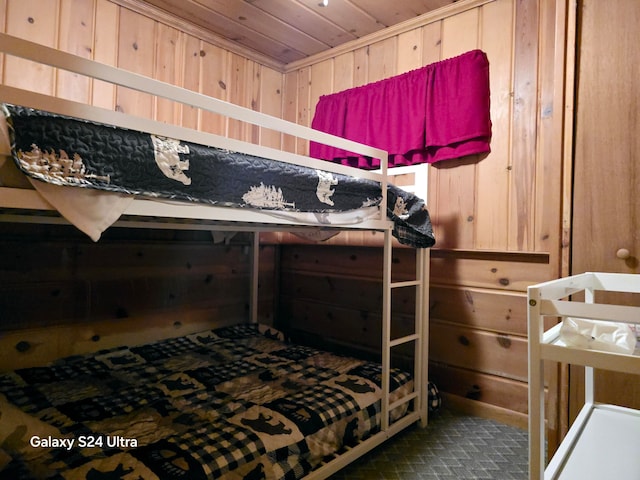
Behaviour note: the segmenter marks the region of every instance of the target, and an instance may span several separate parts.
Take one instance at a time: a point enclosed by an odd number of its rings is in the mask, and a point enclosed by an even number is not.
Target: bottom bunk
[[[381,365],[286,342],[281,332],[254,323],[215,329],[138,346],[111,348],[94,354],[64,358],[44,367],[24,368],[0,375],[0,474],[9,478],[101,479],[105,478],[184,479],[215,478],[246,479],[303,478],[336,455],[368,439],[372,441],[381,430]],[[390,404],[414,390],[411,374],[395,369],[390,369]],[[415,422],[409,403],[391,410],[392,427]]]

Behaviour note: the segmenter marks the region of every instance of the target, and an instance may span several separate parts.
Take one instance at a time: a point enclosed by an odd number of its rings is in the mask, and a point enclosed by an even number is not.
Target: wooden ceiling
[[[311,56],[348,42],[398,24],[455,2],[457,0],[328,0],[325,7],[322,0],[138,0],[134,3],[141,3],[178,18],[182,21],[263,56],[276,64],[285,65]]]

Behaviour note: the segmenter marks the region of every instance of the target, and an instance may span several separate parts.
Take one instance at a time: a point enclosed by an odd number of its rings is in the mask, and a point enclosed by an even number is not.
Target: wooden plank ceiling
[[[197,27],[265,57],[278,64],[286,65],[408,20],[452,3],[457,0],[327,0],[326,6],[322,0],[146,0],[142,2],[174,16]]]

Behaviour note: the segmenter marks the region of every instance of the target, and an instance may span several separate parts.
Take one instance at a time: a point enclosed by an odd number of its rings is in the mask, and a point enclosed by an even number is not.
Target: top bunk
[[[112,225],[140,228],[215,229],[239,231],[326,230],[329,234],[343,230],[392,231],[400,243],[415,247],[428,247],[434,244],[432,228],[424,201],[408,189],[402,189],[390,183],[387,152],[315,130],[183,88],[4,34],[0,34],[0,52],[170,101],[299,138],[379,159],[382,167],[375,171],[358,169],[273,148],[35,92],[15,86],[0,85],[1,118],[0,129],[0,220],[9,222],[72,223],[96,241],[104,230]]]

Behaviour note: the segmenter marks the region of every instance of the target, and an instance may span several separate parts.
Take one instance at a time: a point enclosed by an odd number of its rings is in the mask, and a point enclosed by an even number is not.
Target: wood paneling
[[[230,59],[229,77],[227,84],[227,100],[231,103],[246,107],[250,106],[250,98],[251,92],[250,90],[252,78],[252,65],[247,59],[233,55]],[[247,130],[248,126],[242,122],[232,119],[228,121],[226,136],[237,139],[249,139]]]
[[[56,46],[56,24],[50,20],[58,17],[56,8],[57,2],[43,2],[36,0],[19,1],[15,0],[8,0],[6,6],[6,18],[5,29],[6,33],[48,46]],[[6,56],[3,83],[12,86],[18,86],[39,93],[51,94],[55,91],[54,72],[52,68],[14,57]]]
[[[432,286],[430,290],[430,317],[437,320],[464,325],[470,328],[526,337],[527,333],[527,325],[526,310],[522,307],[527,297],[521,292],[509,293],[502,291],[470,287],[452,286]]]
[[[320,97],[320,96],[331,93],[334,89],[333,85],[334,67],[333,62],[329,61],[325,61],[312,65],[311,70],[311,76],[312,80],[310,86],[309,96],[310,96],[310,105],[316,105]]]
[[[237,322],[248,319],[250,261],[245,238],[229,245],[214,244],[209,232],[138,231],[113,229],[104,233],[100,243],[94,243],[71,227],[39,225],[15,225],[2,223],[0,227],[0,247],[3,253],[0,263],[0,330],[16,339],[25,334],[19,332],[37,330],[43,343],[46,327],[56,327],[41,351],[52,357],[61,342],[59,354],[67,354],[75,349],[54,333],[67,332],[73,325],[83,334],[75,337],[78,341],[92,343],[82,335],[91,329],[101,336],[131,332],[145,338],[145,330],[194,323],[201,327],[207,324]],[[275,305],[275,247],[262,247],[259,283],[260,321],[272,324]],[[104,343],[94,342],[95,348],[104,348]],[[113,333],[108,323],[114,322]],[[183,331],[176,327],[176,336]]]
[[[519,414],[526,415],[528,410],[528,388],[526,382],[520,382],[497,376],[485,374],[477,371],[459,368],[436,362],[431,362],[429,369],[430,378],[436,381],[439,389],[450,394],[502,408],[509,412],[516,412],[515,418],[521,418]],[[526,428],[526,416],[521,422],[513,421],[513,413],[504,420],[522,425],[522,428]]]
[[[335,276],[343,276],[351,278],[379,279],[382,271],[382,257],[380,249],[375,248],[344,246],[338,246],[331,248],[319,248],[315,245],[291,245],[284,249],[281,254],[280,264],[282,271],[291,270],[297,272],[317,274],[322,271]],[[415,252],[410,249],[396,249],[392,255],[393,269],[392,275],[394,281],[406,281],[415,279]]]
[[[117,67],[152,78],[154,74],[156,35],[156,24],[152,20],[134,13],[128,10],[122,9],[119,16],[118,59]],[[118,111],[147,118],[153,118],[153,98],[147,94],[122,87],[117,87],[116,107]]]
[[[155,42],[154,77],[164,82],[174,84],[180,84],[182,79],[181,66],[183,62],[181,46],[180,42],[182,37],[179,32],[175,29],[162,24],[157,24],[157,34]],[[156,98],[154,108],[155,112],[154,119],[167,123],[179,124],[180,119],[178,106],[173,102],[166,99]]]
[[[58,48],[85,58],[90,58],[92,53],[93,35],[93,19],[92,3],[80,0],[62,0],[60,4],[61,15]],[[89,103],[90,93],[90,80],[80,75],[64,71],[59,71],[56,86],[56,96],[84,103]]]
[[[284,81],[282,75],[272,70],[266,68],[260,67],[259,73],[260,81],[259,88],[254,90],[257,97],[255,104],[256,108],[263,113],[277,117],[282,119],[283,113],[283,95]],[[275,148],[281,148],[282,135],[278,132],[265,128],[260,130],[260,137],[258,143],[265,146]]]
[[[117,64],[117,48],[118,44],[117,40],[119,33],[118,24],[119,8],[107,0],[98,0],[95,4],[95,18],[100,18],[101,22],[91,21],[94,26],[93,53],[93,60],[113,66]],[[96,106],[102,107],[110,110],[115,109],[116,95],[116,89],[114,85],[99,81],[93,81],[92,90],[92,99],[91,103]]]
[[[431,324],[430,332],[432,336],[430,347],[430,360],[443,364],[475,371],[499,377],[526,382],[528,369],[527,354],[527,343],[525,338],[504,334],[470,329],[464,326],[439,322],[435,319]]]
[[[287,64],[341,45],[374,32],[379,32],[396,25],[414,21],[416,17],[433,12],[437,14],[440,8],[452,4],[456,0],[403,0],[399,2],[382,2],[378,0],[345,0],[335,1],[325,7],[321,1],[308,2],[285,0],[254,0],[242,2],[230,0],[111,0],[134,11],[178,24],[186,31],[242,56],[262,64],[283,68]]]
[[[524,292],[527,286],[548,279],[554,272],[546,261],[548,257],[544,255],[520,258],[520,255],[487,253],[458,252],[434,251],[431,260],[431,284],[454,285]]]
[[[503,20],[513,18],[515,5],[511,2],[495,2],[484,6],[481,21],[482,48],[490,60],[491,112],[492,130],[497,133],[492,136],[491,147],[491,154],[478,163],[476,175],[477,187],[476,194],[475,223],[480,226],[475,233],[475,247],[481,249],[507,250],[509,223],[505,199],[509,198],[509,187],[512,175],[512,167],[510,163],[510,136],[500,133],[509,131],[511,122],[512,102],[512,64],[510,60],[513,41],[513,25]],[[494,25],[503,23],[503,28],[495,28]]]
[[[303,338],[308,341],[310,337],[326,346],[325,342],[380,356],[382,320],[382,251],[378,248],[343,246],[282,245],[280,256],[280,270],[278,326],[287,330],[296,338]],[[403,288],[392,291],[391,304],[393,320],[391,327],[391,338],[397,338],[414,333],[414,322],[416,290],[411,288]],[[393,257],[394,279],[398,281],[415,278],[415,252],[409,249],[397,250]],[[410,357],[406,349],[396,348],[393,352]]]
[[[397,63],[396,72],[399,74],[413,70],[422,66],[422,33],[418,28],[398,35],[397,42]]]
[[[297,73],[297,99],[296,104],[297,108],[296,113],[295,122],[304,125],[310,125],[311,120],[310,111],[310,96],[312,80],[311,79],[311,67],[300,69]],[[296,139],[296,152],[305,156],[308,152],[308,141],[301,139]]]
[[[367,53],[369,59],[368,66],[368,72],[367,83],[373,82],[387,78],[396,74],[397,70],[397,36],[371,44],[368,48]],[[313,110],[315,110],[315,104],[313,104]]]
[[[134,72],[258,110],[262,108],[275,116],[282,116],[283,77],[280,72],[197,38],[169,25],[106,0],[85,1],[81,0],[65,0],[45,2],[38,0],[7,0],[0,5],[6,18],[4,32]],[[168,101],[66,72],[40,66],[8,56],[2,80],[4,84],[20,86],[36,92],[47,93],[169,123],[173,123],[224,135],[228,134],[236,138],[279,146],[280,135],[188,107],[179,106]]]
[[[473,248],[475,221],[474,194],[476,181],[476,165],[478,158],[474,156],[463,159],[457,159],[435,165],[433,169],[438,170],[438,182],[434,192],[430,192],[429,196],[437,195],[437,209],[432,212],[436,233],[439,238],[438,245],[444,248]],[[479,9],[473,9],[441,20],[441,34],[440,59],[450,58],[478,47],[478,26]]]
[[[562,221],[568,221],[569,217],[564,210],[570,208],[570,196],[563,192],[562,181],[570,181],[571,171],[565,171],[562,162],[558,160],[564,149],[564,138],[561,134],[567,120],[558,113],[564,106],[566,101],[573,98],[573,91],[565,93],[565,86],[561,80],[569,74],[564,74],[566,51],[560,47],[566,43],[566,6],[554,0],[541,0],[540,5],[539,64],[539,92],[538,159],[536,168],[535,229],[534,239],[536,251],[546,251],[550,253],[550,263],[555,266],[561,265],[561,257],[567,254],[568,245],[561,237],[559,241],[557,237],[562,230]],[[569,272],[565,267],[561,274],[565,275]],[[562,210],[562,214],[558,216],[558,205]]]
[[[141,316],[144,311],[151,313],[172,311],[177,315],[190,308],[205,310],[232,312],[236,318],[246,316],[248,292],[249,259],[242,246],[230,246],[214,245],[206,233],[191,240],[141,241],[133,237],[116,241],[108,235],[98,245],[77,235],[46,239],[34,236],[12,234],[8,225],[3,225],[2,247],[5,254],[0,265],[0,323],[3,329],[69,322],[81,322]],[[272,282],[266,282],[263,289],[273,295]],[[264,264],[266,271],[273,270],[273,260]]]
[[[216,46],[202,43],[198,55],[200,59],[199,91],[205,95],[227,101],[229,93],[230,76],[229,67],[230,69],[228,52]],[[226,131],[227,119],[218,114],[205,111],[201,111],[198,129],[208,132],[220,135],[225,135]]]

